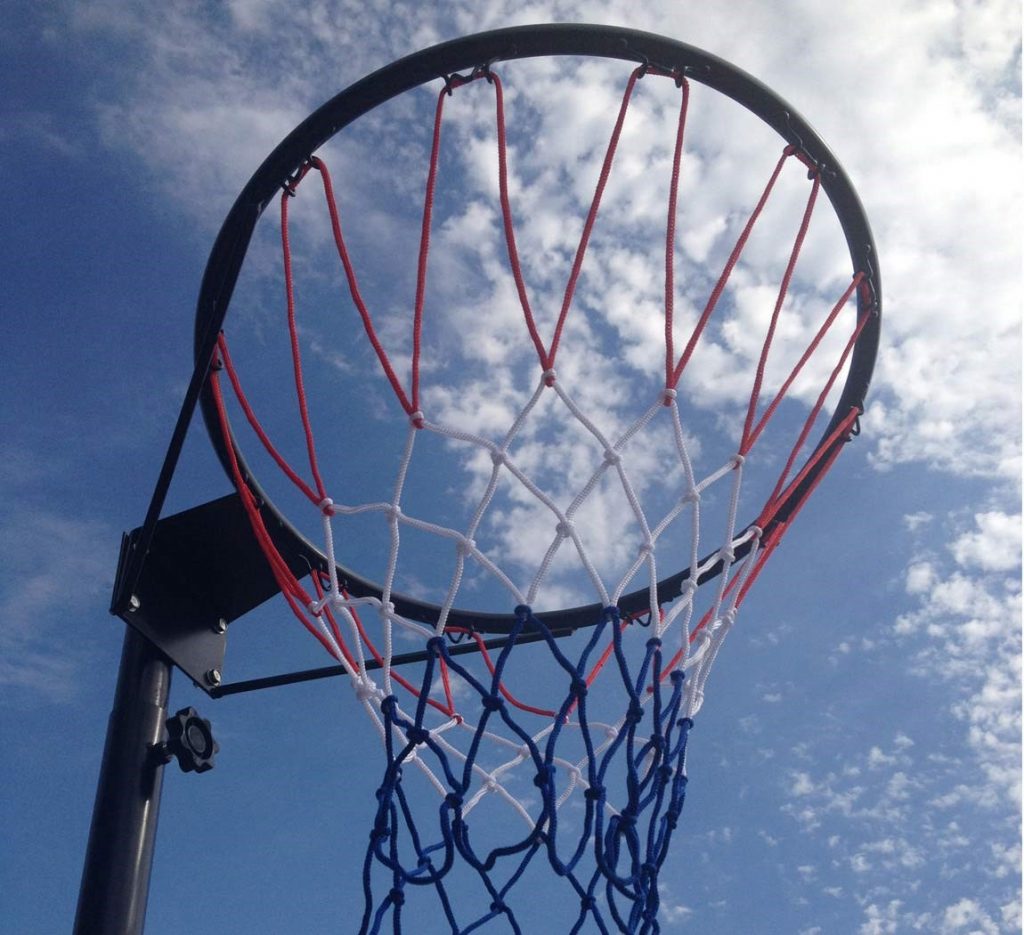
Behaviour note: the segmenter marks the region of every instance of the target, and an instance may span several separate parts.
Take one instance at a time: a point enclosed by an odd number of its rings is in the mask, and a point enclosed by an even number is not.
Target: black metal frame
[[[552,55],[595,56],[649,64],[716,89],[753,112],[814,165],[844,231],[854,271],[865,274],[864,287],[858,293],[858,313],[872,316],[858,338],[838,407],[812,456],[818,461],[778,513],[775,522],[785,524],[831,459],[822,446],[839,447],[847,438],[827,439],[852,408],[862,409],[878,347],[882,288],[869,224],[852,185],[830,150],[799,114],[760,82],[720,59],[685,44],[648,33],[614,27],[561,24],[498,30],[441,44],[382,68],[325,103],[299,126],[270,154],[241,192],[219,232],[204,273],[196,313],[193,371],[143,525],[124,537],[111,611],[129,623],[104,755],[76,922],[76,934],[142,932],[163,766],[154,752],[162,743],[172,662],[213,697],[340,673],[336,666],[231,685],[219,684],[228,624],[279,591],[254,541],[237,493],[162,520],[163,505],[197,404],[201,404],[214,447],[230,478],[226,445],[233,445],[246,482],[257,496],[267,527],[288,564],[297,575],[326,567],[326,558],[277,511],[248,469],[233,439],[222,439],[207,382],[210,363],[253,230],[269,202],[320,146],[358,117],[407,90],[464,71],[505,60]],[[484,634],[508,633],[513,615],[483,614],[453,609],[448,622]],[[596,604],[543,615],[556,635],[565,635],[600,618]],[[397,612],[428,623],[437,620],[438,607],[395,594]],[[338,573],[352,595],[380,595],[379,587],[346,568]],[[689,571],[684,570],[658,583],[659,599],[667,603],[678,595]],[[619,603],[624,612],[641,611],[648,603],[647,589],[625,596]],[[717,576],[721,566],[714,566],[700,580]],[[467,642],[456,651],[474,651],[475,643]]]

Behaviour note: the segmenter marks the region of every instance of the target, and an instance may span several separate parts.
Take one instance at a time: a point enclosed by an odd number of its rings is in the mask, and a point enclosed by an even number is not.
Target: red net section
[[[507,896],[536,852],[542,853],[582,900],[575,931],[589,919],[631,931],[649,930],[657,916],[657,874],[684,798],[686,733],[702,703],[708,673],[743,600],[789,525],[855,430],[858,409],[840,413],[829,436],[811,450],[810,437],[868,319],[849,310],[865,275],[857,271],[803,336],[771,394],[764,391],[821,188],[819,169],[793,145],[784,147],[683,341],[676,306],[677,230],[690,84],[678,75],[643,66],[630,73],[550,332],[538,325],[518,249],[510,188],[504,93],[500,76],[488,69],[448,79],[436,102],[418,248],[407,374],[396,364],[360,281],[344,232],[339,200],[325,162],[312,156],[285,188],[280,217],[292,381],[303,443],[299,453],[279,451],[249,400],[224,335],[219,342],[211,383],[223,434],[232,437],[221,372],[259,444],[318,520],[329,571],[299,581],[275,548],[230,444],[227,455],[253,531],[295,616],[350,675],[358,699],[381,737],[386,763],[375,832],[367,857],[365,930],[377,930],[390,913],[398,919],[408,889],[425,884],[437,892],[454,931],[460,930],[444,888],[455,854],[471,867],[490,902],[469,927],[496,916],[516,917]],[[440,416],[431,408],[423,337],[431,243],[446,101],[475,82],[486,82],[492,89],[500,229],[522,321],[534,354],[534,387],[507,423],[485,430]],[[559,368],[585,263],[637,87],[642,82],[673,82],[678,91],[664,233],[663,377],[654,392],[638,384],[632,417],[611,427],[581,402],[578,367],[565,379]],[[349,298],[400,411],[401,452],[387,499],[361,500],[325,481],[315,437],[332,421],[328,401],[308,399],[291,242],[290,206],[311,175],[318,176]],[[796,169],[808,183],[752,372],[731,374],[746,398],[728,456],[699,476],[694,466],[695,439],[682,387],[724,303],[740,262],[783,174]],[[423,436],[433,436],[473,467],[477,481],[459,523],[403,509]],[[437,623],[430,627],[397,613],[392,598],[405,558],[401,535],[411,531],[433,537],[450,558]],[[351,597],[338,575],[335,559],[340,522],[373,516],[388,530],[380,597]],[[533,610],[550,609],[557,567],[572,562],[587,593],[605,609],[573,659],[562,653]],[[533,470],[534,424],[552,413],[586,441],[592,454],[570,496],[557,496]],[[515,609],[515,624],[505,646],[492,658],[478,632],[448,623],[471,571],[492,580]],[[547,533],[529,544],[535,560],[528,573],[503,566],[501,554],[477,541],[490,522],[515,526],[516,505],[526,500],[549,521]],[[634,553],[610,574],[600,558],[606,534],[585,519],[601,485],[615,486]],[[782,409],[802,409],[784,448],[774,439],[766,460],[778,464],[746,527],[740,523],[744,475]],[[528,677],[512,677],[515,638],[526,633],[541,637],[563,686],[532,696]],[[527,832],[489,850],[469,841],[468,815],[490,800],[524,821]],[[414,768],[444,803],[436,841],[413,817],[402,775]],[[657,430],[666,440],[662,480],[673,492],[654,512],[635,468],[657,448],[646,440]],[[556,832],[558,812],[574,799],[586,805],[581,835],[567,848]],[[391,665],[398,645],[411,638],[426,650],[426,669],[409,678]],[[680,596],[667,607],[658,602],[657,583],[666,561],[687,572]],[[811,363],[825,375],[816,398],[804,407],[791,394]],[[449,643],[475,640],[482,667],[475,673],[448,654]],[[644,612],[622,616],[616,607],[627,589],[640,585],[650,595]],[[702,524],[702,505],[713,495],[721,504],[720,517],[710,534]],[[378,870],[388,881],[387,895],[378,899],[373,881]],[[643,628],[645,638],[629,657],[630,632]],[[840,321],[848,322],[845,341],[828,340]],[[506,856],[513,865],[500,880],[493,869]],[[636,829],[639,814],[651,815],[647,833]],[[682,527],[683,546],[664,546]],[[602,687],[605,707],[599,710],[592,689]],[[704,580],[708,594],[702,605],[695,596]],[[450,391],[463,399],[472,390],[456,385]],[[557,433],[547,444],[569,444]],[[646,714],[649,731],[636,733]]]

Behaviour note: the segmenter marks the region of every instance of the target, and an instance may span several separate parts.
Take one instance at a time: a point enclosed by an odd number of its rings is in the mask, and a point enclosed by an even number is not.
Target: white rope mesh
[[[682,716],[693,718],[700,709],[710,668],[736,617],[736,600],[756,561],[760,529],[736,530],[744,458],[736,454],[701,480],[696,482],[675,396],[661,391],[642,415],[610,441],[587,417],[558,381],[549,386],[546,373],[498,445],[479,435],[432,421],[426,412],[419,428],[410,427],[391,502],[349,503],[332,500],[330,511],[323,511],[324,551],[332,570],[331,589],[313,610],[318,615],[328,606],[347,621],[361,608],[375,608],[381,618],[382,691],[368,694],[365,687],[374,684],[353,622],[348,627],[359,650],[352,684],[381,730],[380,714],[367,703],[380,700],[397,690],[390,677],[396,626],[424,639],[445,633],[450,610],[457,605],[466,562],[474,563],[508,592],[512,604],[531,604],[541,595],[555,555],[563,548],[574,549],[596,601],[604,606],[616,603],[642,569],[648,589],[653,634],[661,639],[675,627],[683,654],[676,666],[689,672]],[[465,529],[454,529],[407,513],[401,508],[405,482],[412,467],[420,431],[487,453],[494,467]],[[560,400],[567,414],[597,440],[601,458],[582,487],[563,510],[517,463],[512,449],[544,392]],[[486,516],[503,473],[549,512],[553,531],[548,544],[538,543],[539,567],[524,591],[473,540]],[[621,486],[642,539],[638,556],[616,581],[606,584],[588,555],[588,544],[573,520],[602,477],[613,475]],[[435,629],[397,614],[390,602],[401,554],[401,528],[410,527],[436,537],[452,554],[453,570]],[[390,528],[390,551],[380,599],[346,597],[337,586],[333,523],[344,517],[366,512],[379,513]],[[629,446],[642,443],[644,429],[657,419],[670,420],[682,485],[668,512],[651,522],[630,482]],[[657,602],[655,549],[667,529],[688,519],[692,531],[685,566],[690,573],[680,596],[663,614]],[[480,786],[464,808],[467,813],[487,795],[497,795],[532,825],[529,809],[507,786],[508,778],[527,763],[518,744],[499,732],[485,731],[482,736],[497,749],[515,749],[516,754],[488,771],[474,762]],[[716,483],[727,483],[729,504],[725,527],[717,532],[718,547],[700,563],[700,499]],[[698,579],[720,561],[723,566],[714,583],[714,599],[707,622],[695,633],[691,628]],[[465,762],[465,754],[446,736],[456,724],[472,735],[476,728],[469,710],[453,720],[440,715],[430,734],[452,756]],[[588,787],[581,773],[587,758],[572,761],[556,758],[570,778],[558,799],[559,808]],[[415,762],[442,798],[448,790],[421,757]],[[621,719],[603,726],[609,745],[624,724]],[[539,744],[551,730],[550,720],[530,734]],[[738,563],[735,552],[749,541],[754,545]],[[400,702],[399,711],[411,721],[415,713]],[[345,664],[339,647],[336,657]]]

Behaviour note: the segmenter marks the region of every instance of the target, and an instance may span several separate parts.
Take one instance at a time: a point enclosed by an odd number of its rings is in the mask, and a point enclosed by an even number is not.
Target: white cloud
[[[964,533],[951,544],[950,548],[956,560],[961,566],[978,568],[982,571],[1008,571],[1019,567],[1021,559],[1021,516],[992,511],[975,515],[976,530]]]
[[[943,689],[944,700],[935,714],[955,724],[966,755],[942,756],[898,728],[890,741],[843,754],[844,768],[825,771],[812,765],[795,774],[787,789],[792,800],[784,809],[806,833],[826,835],[829,848],[841,865],[866,878],[861,892],[892,893],[886,882],[899,878],[901,899],[867,901],[862,931],[996,932],[1008,890],[998,884],[986,889],[968,881],[970,872],[977,871],[988,881],[1015,881],[1020,872],[1019,815],[1021,770],[1020,585],[1016,567],[1004,567],[1003,552],[991,546],[1012,540],[1017,518],[994,510],[967,521],[961,513],[945,518],[953,530],[949,552],[909,564],[905,592],[918,606],[900,616],[893,640],[882,641],[877,650],[905,657],[913,675]],[[941,911],[921,903],[915,894],[919,881],[937,868],[947,882],[950,905]],[[931,547],[931,522],[916,527]]]
[[[932,514],[926,511],[919,511],[912,514],[908,514],[903,517],[904,524],[910,532],[914,532],[923,526],[931,522],[934,517]]]
[[[1000,927],[984,910],[979,904],[967,897],[946,908],[943,914],[939,931],[944,935],[951,935],[969,932],[973,935],[999,935]]]
[[[849,861],[850,869],[855,873],[861,874],[870,870],[872,865],[864,854],[858,853],[852,856]]]
[[[918,654],[918,666],[931,677],[957,680],[959,692],[950,710],[967,725],[967,739],[990,783],[974,793],[983,798],[986,791],[1002,790],[1011,802],[1020,800],[1020,597],[1018,576],[1013,573],[1019,560],[1019,545],[1012,545],[1020,530],[1017,520],[999,512],[976,515],[975,528],[961,533],[950,548],[959,565],[980,570],[971,577],[962,570],[931,570],[930,587],[914,592],[922,603],[917,611],[902,616],[897,633],[927,633],[928,640]],[[1017,559],[1011,566],[1008,557]]]
[[[1018,899],[1004,905],[1001,909],[1001,916],[1006,927],[1011,931],[1015,931],[1020,929],[1022,920],[1021,901]]]
[[[878,746],[874,746],[870,749],[867,760],[869,768],[876,769],[893,765],[896,761],[895,757],[887,755]]]
[[[790,788],[790,794],[796,796],[804,796],[810,794],[816,790],[815,786],[807,772],[797,772],[793,774],[793,782]]]
[[[693,909],[675,899],[664,884],[659,884],[659,920],[671,926],[681,923],[685,924],[693,914]]]
[[[74,694],[76,671],[87,653],[81,641],[69,636],[83,612],[98,612],[116,558],[111,549],[97,548],[97,543],[116,544],[115,533],[102,523],[25,506],[9,511],[3,518],[3,535],[0,539],[0,558],[6,573],[0,600],[0,684],[30,688],[56,700]]]
[[[906,576],[906,591],[910,594],[921,594],[927,592],[935,582],[935,572],[931,564],[926,561],[914,562],[908,569]]]

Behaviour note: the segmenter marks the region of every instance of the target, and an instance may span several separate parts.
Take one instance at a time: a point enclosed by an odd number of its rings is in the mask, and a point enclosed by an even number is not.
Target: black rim
[[[821,448],[842,446],[846,439],[827,440],[852,408],[862,410],[877,352],[881,313],[881,290],[874,243],[863,207],[845,172],[826,145],[798,113],[759,81],[720,59],[688,45],[650,33],[605,26],[558,24],[496,30],[440,44],[390,64],[346,89],[320,107],[279,144],[247,183],[225,220],[212,249],[202,281],[195,324],[195,357],[197,364],[210,361],[254,228],[266,207],[283,186],[318,148],[356,119],[397,95],[455,73],[518,58],[565,55],[603,57],[679,71],[688,79],[713,88],[748,109],[811,160],[820,170],[821,182],[844,231],[854,273],[864,273],[863,288],[858,290],[858,314],[871,316],[856,342],[840,401],[814,453],[815,465],[783,505],[774,523],[786,523],[831,459]],[[237,445],[230,438],[245,480],[257,497],[265,520],[283,554],[302,557],[311,567],[326,571],[327,559],[273,505],[248,468]],[[509,631],[516,617],[452,609],[448,624],[496,634]],[[601,606],[592,604],[539,615],[553,629],[573,629],[598,622]],[[213,444],[229,478],[233,476],[208,383],[200,396],[203,415]],[[427,623],[437,622],[440,607],[395,594],[392,599],[398,614]],[[339,577],[354,596],[380,595],[380,587],[339,565]],[[658,600],[665,604],[678,596],[689,574],[688,568],[658,582]],[[621,597],[619,607],[625,614],[643,611],[649,604],[649,591],[646,587]],[[722,569],[719,562],[700,577],[699,584],[716,576]],[[737,550],[737,559],[749,552],[749,543]]]

